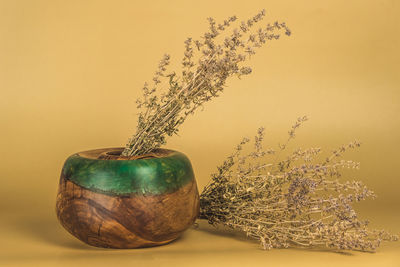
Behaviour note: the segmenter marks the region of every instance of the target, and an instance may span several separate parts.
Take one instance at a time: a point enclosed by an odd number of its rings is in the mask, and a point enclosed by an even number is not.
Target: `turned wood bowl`
[[[85,151],[74,154],[67,159],[62,170],[56,204],[56,210],[57,216],[63,227],[70,233],[87,244],[98,247],[117,248],[134,248],[154,246],[168,243],[176,239],[189,227],[193,224],[199,213],[199,196],[196,182],[190,161],[184,154],[173,150],[159,149],[150,154],[138,158],[120,157],[123,148],[107,148]]]

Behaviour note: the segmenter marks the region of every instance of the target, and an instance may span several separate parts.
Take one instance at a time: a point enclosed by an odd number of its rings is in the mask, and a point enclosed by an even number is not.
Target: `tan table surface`
[[[201,220],[197,228],[192,228],[185,232],[181,238],[167,245],[158,247],[132,250],[117,250],[93,248],[82,243],[67,233],[58,223],[52,211],[34,214],[15,212],[3,213],[0,223],[0,266],[155,266],[159,267],[164,266],[305,266],[309,267],[320,266],[375,266],[396,267],[400,266],[400,242],[390,243],[384,243],[376,253],[354,252],[338,252],[321,249],[277,249],[269,251],[262,250],[257,243],[247,240],[242,235],[229,231],[211,227]],[[373,215],[375,222],[390,229],[399,231],[400,219],[399,213],[393,217],[387,216],[388,212],[377,211],[368,213]]]

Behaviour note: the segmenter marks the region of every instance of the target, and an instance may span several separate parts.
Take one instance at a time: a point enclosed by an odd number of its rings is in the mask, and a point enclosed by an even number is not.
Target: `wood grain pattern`
[[[165,244],[174,240],[185,230],[192,225],[198,216],[199,208],[199,200],[198,191],[195,179],[174,192],[160,195],[148,195],[114,196],[94,192],[75,184],[61,175],[59,189],[56,206],[57,216],[62,225],[73,235],[87,244],[99,247],[118,248],[133,248],[153,246]]]

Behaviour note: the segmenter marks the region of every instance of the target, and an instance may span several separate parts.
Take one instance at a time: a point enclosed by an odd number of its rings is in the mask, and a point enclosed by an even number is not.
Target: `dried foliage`
[[[243,231],[250,237],[260,241],[264,249],[279,248],[284,248],[292,246],[325,246],[330,248],[369,251],[374,251],[383,240],[397,240],[397,236],[391,235],[384,231],[372,230],[367,228],[368,222],[359,220],[352,204],[370,197],[375,197],[374,193],[359,181],[343,181],[341,174],[343,169],[358,169],[360,165],[356,162],[340,159],[347,150],[359,147],[360,143],[356,141],[342,146],[334,151],[331,155],[321,160],[321,148],[297,149],[284,160],[279,159],[280,152],[286,149],[288,142],[295,137],[296,130],[307,118],[303,117],[298,119],[290,130],[287,142],[276,151],[271,149],[263,149],[264,129],[260,128],[255,138],[254,151],[245,154],[243,149],[250,140],[246,138],[237,146],[233,154],[229,156],[212,176],[212,180],[205,188],[200,197],[201,203],[200,218],[205,219],[213,225],[222,225]]]
[[[251,68],[243,65],[251,56],[255,54],[255,50],[271,40],[279,39],[281,31],[290,36],[290,32],[285,23],[275,22],[252,32],[253,26],[265,17],[265,9],[252,18],[242,22],[229,33],[225,31],[237,20],[236,16],[230,17],[218,25],[213,18],[209,18],[209,31],[205,33],[201,40],[195,40],[188,38],[185,42],[185,49],[182,64],[182,71],[180,75],[175,72],[167,72],[167,68],[170,64],[170,55],[165,55],[160,62],[154,77],[152,85],[145,83],[143,90],[143,97],[136,102],[139,110],[138,122],[136,132],[133,137],[129,139],[122,156],[134,156],[146,154],[166,143],[166,137],[176,134],[180,125],[186,120],[187,116],[191,114],[205,103],[218,96],[223,90],[227,79],[235,75],[240,77],[251,73]],[[166,84],[167,88],[162,91],[160,87]]]

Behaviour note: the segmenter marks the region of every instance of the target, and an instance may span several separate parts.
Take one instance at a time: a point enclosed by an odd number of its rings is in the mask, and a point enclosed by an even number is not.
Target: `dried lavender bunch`
[[[307,118],[301,116],[291,128],[287,142],[279,147],[277,151],[270,149],[263,149],[264,129],[260,128],[255,138],[254,151],[242,155],[244,146],[251,141],[245,137],[237,147],[233,154],[227,158],[212,177],[211,181],[205,188],[200,197],[200,219],[206,219],[211,225],[222,225],[243,231],[250,237],[260,241],[264,249],[279,248],[286,248],[292,246],[308,247],[313,246],[325,246],[330,248],[369,251],[374,251],[383,240],[397,240],[398,237],[381,230],[371,230],[367,228],[368,221],[360,221],[351,204],[376,195],[359,181],[342,181],[341,170],[345,168],[358,169],[360,164],[352,161],[340,159],[343,153],[350,149],[359,147],[360,143],[356,141],[340,147],[324,160],[318,160],[321,148],[297,149],[285,159],[279,160],[279,153],[286,149],[288,142],[295,137],[295,132]]]
[[[195,40],[188,38],[185,42],[185,49],[182,64],[182,71],[180,75],[175,72],[167,72],[167,68],[170,64],[170,55],[165,55],[160,62],[154,77],[152,86],[145,83],[143,89],[143,97],[137,101],[137,107],[140,111],[138,117],[138,122],[136,132],[133,137],[129,139],[122,156],[134,156],[146,154],[166,143],[166,137],[177,134],[179,126],[186,120],[187,116],[191,114],[205,103],[218,96],[223,90],[227,79],[235,75],[240,77],[251,73],[251,68],[243,65],[255,52],[256,48],[260,47],[270,40],[279,39],[281,31],[289,36],[291,32],[284,23],[276,22],[260,28],[256,32],[251,31],[255,24],[263,19],[265,15],[264,9],[252,18],[241,22],[238,28],[233,29],[230,34],[225,31],[237,20],[236,16],[230,17],[218,25],[213,18],[209,18],[209,31],[205,33],[201,40]],[[163,84],[167,87],[164,91],[160,91]]]

